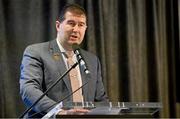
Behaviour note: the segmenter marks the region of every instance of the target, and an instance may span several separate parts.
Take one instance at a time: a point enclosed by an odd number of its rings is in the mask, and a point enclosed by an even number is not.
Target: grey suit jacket
[[[42,95],[44,91],[50,87],[58,78],[60,78],[63,73],[67,70],[63,59],[58,46],[56,40],[53,40],[48,42],[31,45],[29,46],[25,49],[23,57],[21,66],[20,87],[20,93],[24,102],[25,103],[27,107],[31,106],[33,102],[34,102]],[[82,83],[85,83],[88,79],[88,83],[87,85],[83,87],[83,91],[84,101],[107,101],[107,96],[105,93],[101,75],[101,70],[100,63],[97,57],[94,55],[88,52],[81,49],[81,52],[91,73],[91,78],[87,78],[84,72],[82,70],[81,73],[82,79]],[[55,104],[66,96],[72,92],[70,81],[68,75],[66,75],[55,87],[51,89],[45,97],[40,100],[40,101],[33,109],[29,114],[33,114],[35,112],[39,112],[43,111],[42,115],[50,110],[49,107]],[[67,98],[69,99],[64,100],[64,102],[68,101],[72,101],[72,97]],[[35,116],[33,117],[37,117],[39,116]]]

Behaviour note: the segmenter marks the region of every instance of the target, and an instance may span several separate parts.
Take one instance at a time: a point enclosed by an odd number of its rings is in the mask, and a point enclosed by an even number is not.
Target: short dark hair
[[[65,16],[66,12],[69,12],[67,11],[74,13],[78,15],[83,15],[87,18],[86,12],[84,8],[77,4],[68,4],[64,6],[59,15],[58,20],[61,22],[65,20]]]

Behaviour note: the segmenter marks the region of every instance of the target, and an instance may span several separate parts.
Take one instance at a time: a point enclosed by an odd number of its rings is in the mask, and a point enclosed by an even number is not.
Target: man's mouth
[[[75,38],[79,38],[75,35],[71,35],[70,37]]]
[[[78,36],[74,35],[70,35],[70,39],[74,41],[77,40]]]

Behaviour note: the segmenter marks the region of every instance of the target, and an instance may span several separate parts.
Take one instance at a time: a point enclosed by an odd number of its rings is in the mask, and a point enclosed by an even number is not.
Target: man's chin
[[[70,45],[78,44],[79,46],[80,43],[76,41],[69,42]]]

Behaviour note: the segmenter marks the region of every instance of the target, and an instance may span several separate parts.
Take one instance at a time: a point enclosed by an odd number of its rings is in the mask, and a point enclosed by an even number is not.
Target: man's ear
[[[56,21],[56,30],[58,31],[60,27],[60,22],[58,21]]]

